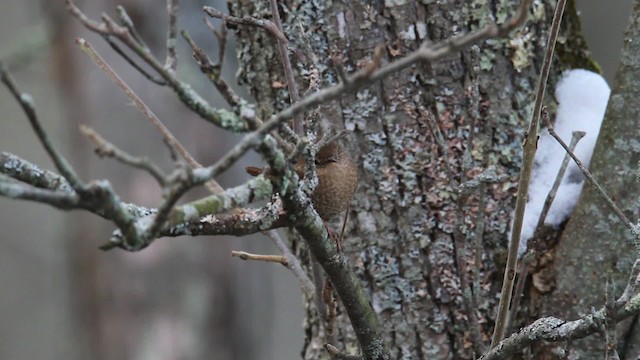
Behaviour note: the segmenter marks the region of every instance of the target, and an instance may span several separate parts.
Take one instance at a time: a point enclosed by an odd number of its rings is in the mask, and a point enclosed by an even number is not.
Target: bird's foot
[[[338,234],[325,222],[324,221],[324,225],[328,233],[328,235],[336,244],[338,252],[342,252],[342,241]]]

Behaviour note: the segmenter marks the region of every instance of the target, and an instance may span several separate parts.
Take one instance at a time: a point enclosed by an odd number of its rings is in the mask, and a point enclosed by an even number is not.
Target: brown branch
[[[226,21],[223,17],[222,22],[221,29],[218,33],[213,24],[206,18],[203,19],[206,25],[210,30],[216,37],[218,41],[218,60],[217,67],[221,69],[223,65],[226,48],[227,40],[227,26]]]
[[[283,71],[286,81],[291,104],[298,102],[300,98],[299,92],[293,71],[287,47],[290,43],[284,34],[276,0],[269,0],[272,15],[274,22],[264,19],[258,19],[248,16],[239,18],[227,15],[214,8],[206,6],[202,8],[209,16],[222,19],[224,23],[226,23],[255,26],[263,28],[275,38],[278,45],[278,51],[279,57],[283,66]],[[293,116],[293,130],[298,135],[303,135],[303,120],[300,114]]]
[[[548,212],[551,206],[563,179],[570,159],[568,152],[564,157],[553,184],[546,198],[534,232],[534,239],[538,236],[537,234],[543,226]],[[524,286],[529,273],[529,265],[532,257],[526,253],[521,257],[520,270],[517,276],[517,280],[514,292],[514,297],[510,308],[509,321],[513,320],[517,313],[522,295],[524,290]],[[573,151],[579,141],[586,133],[582,131],[573,131],[572,138],[569,148]],[[529,247],[531,239],[527,239],[527,252],[532,251],[536,251]],[[509,330],[509,324],[505,327]]]
[[[530,179],[537,147],[537,140],[540,112],[542,108],[547,80],[550,71],[551,63],[566,1],[559,0],[556,7],[550,31],[536,93],[536,99],[526,141],[524,145],[523,163],[518,185],[518,193],[516,202],[513,229],[505,269],[497,317],[491,343],[492,349],[504,337],[512,294],[517,266],[518,252],[526,203],[527,202]]]
[[[248,130],[248,125],[243,116],[250,113],[250,109],[237,115],[227,110],[214,108],[187,84],[178,79],[175,74],[164,67],[153,55],[148,47],[135,39],[128,27],[119,25],[106,15],[102,15],[102,24],[90,19],[78,8],[72,0],[66,0],[67,7],[70,13],[78,19],[88,29],[99,34],[106,36],[113,36],[122,42],[163,78],[182,102],[190,109],[204,119],[218,126],[231,131],[240,132]]]
[[[288,267],[288,263],[285,257],[281,255],[268,255],[254,254],[242,251],[232,251],[231,254],[232,257],[237,257],[243,260],[250,260],[270,262],[280,263],[286,267]]]
[[[300,97],[297,85],[293,71],[287,47],[287,41],[284,41],[280,38],[276,37],[279,51],[279,55],[283,68],[284,75],[286,80],[291,104],[297,103],[299,101]],[[280,33],[284,34],[281,20],[278,8],[277,0],[269,0],[272,15],[276,26]],[[303,135],[303,120],[300,114],[293,117],[293,128],[295,133],[299,135]]]
[[[582,163],[582,162],[560,137],[558,136],[549,120],[549,118],[545,108],[543,111],[543,119],[548,127],[549,134],[562,146],[585,176],[588,182],[594,187],[597,192],[605,201],[609,207],[617,216],[621,220],[624,225],[633,231],[635,226],[626,216],[623,211],[619,208],[593,176]]]
[[[271,230],[263,232],[263,234],[270,238],[284,257],[287,263],[287,266],[298,280],[302,289],[309,297],[313,297],[315,292],[315,288],[313,283],[304,271],[300,262],[285,243],[276,230]]]
[[[220,73],[221,71],[219,64],[213,65],[208,55],[198,46],[187,31],[183,30],[181,33],[182,36],[192,49],[194,58],[200,69],[214,85],[219,92],[230,106],[240,109],[241,106],[246,104],[247,102],[239,96],[237,94],[227,82],[222,78]]]
[[[93,142],[96,147],[95,152],[101,157],[108,157],[113,158],[127,165],[144,170],[150,174],[160,185],[165,185],[165,176],[160,168],[152,162],[146,157],[135,157],[125,152],[106,140],[92,128],[81,123],[80,128],[81,133],[91,141]]]
[[[218,10],[212,7],[204,6],[203,11],[208,15],[213,18],[218,18],[224,21],[229,24],[240,25],[245,25],[256,26],[265,29],[280,41],[284,42],[286,44],[290,43],[284,34],[283,34],[275,23],[265,19],[258,19],[248,16],[240,18],[232,16],[225,14]]]
[[[92,61],[102,70],[108,75],[111,80],[115,82],[120,89],[130,98],[136,107],[162,135],[164,141],[172,150],[180,155],[192,168],[196,169],[202,167],[190,154],[180,142],[157,117],[153,112],[140,98],[119,76],[101,57],[86,40],[78,38],[76,42],[84,53],[89,56]],[[220,193],[223,189],[214,180],[210,179],[205,184],[212,193]],[[164,180],[161,184],[167,183]]]

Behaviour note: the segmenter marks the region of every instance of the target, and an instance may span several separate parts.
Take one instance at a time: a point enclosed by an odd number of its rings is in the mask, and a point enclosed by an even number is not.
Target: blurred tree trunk
[[[102,253],[97,247],[106,240],[113,227],[88,214],[78,213],[65,226],[64,247],[68,257],[70,307],[75,326],[70,348],[77,354],[75,359],[204,359],[215,353],[215,359],[257,359],[272,351],[271,338],[257,334],[250,321],[270,322],[271,290],[268,286],[273,276],[272,271],[252,272],[253,285],[247,291],[245,270],[230,273],[232,259],[228,255],[231,246],[244,246],[238,241],[200,239],[176,240],[160,243],[145,253],[131,254],[122,252]],[[84,179],[107,177],[125,198],[141,204],[153,206],[159,189],[152,179],[110,161],[97,158],[91,151],[91,145],[77,133],[80,123],[94,127],[108,139],[132,152],[149,156],[160,165],[167,162],[166,148],[136,108],[125,106],[128,100],[106,76],[78,50],[73,38],[91,36],[69,14],[63,3],[42,1],[41,5],[54,26],[52,72],[67,103],[67,119],[63,133],[70,134],[65,144],[70,160]],[[225,152],[233,139],[221,137],[210,125],[193,119],[193,114],[163,88],[151,84],[125,62],[103,42],[96,40],[93,45],[185,144],[196,158],[207,160]],[[130,0],[123,3],[144,40],[161,55],[165,51],[167,18],[148,11],[150,3],[145,0]],[[203,1],[181,4],[181,20],[200,18]],[[193,30],[203,27],[199,22],[185,21],[180,28],[189,29],[202,44],[213,43],[210,32]],[[202,80],[192,85],[197,88],[207,84],[191,61],[190,53],[179,53],[180,66]],[[84,1],[87,14],[113,13],[113,5],[94,1]],[[253,296],[261,298],[261,304],[250,307],[242,304]],[[239,174],[230,172],[225,182]],[[264,245],[248,245],[253,246],[264,252]]]
[[[360,187],[352,206],[344,248],[370,295],[370,301],[381,319],[393,358],[435,359],[472,358],[474,337],[481,340],[483,349],[491,336],[506,254],[507,237],[520,167],[525,128],[530,120],[537,80],[555,2],[534,3],[527,23],[507,38],[490,40],[434,63],[416,65],[323,107],[320,112],[335,129],[348,129],[348,145],[360,167]],[[279,3],[287,37],[300,47],[304,40],[300,23],[317,58],[323,87],[338,82],[331,60],[343,63],[348,74],[367,64],[377,45],[385,45],[383,63],[393,61],[418,48],[423,41],[440,41],[475,30],[493,21],[501,22],[513,14],[518,3],[498,1],[372,2],[358,1],[342,2],[287,1]],[[237,30],[241,68],[238,78],[249,87],[265,116],[289,103],[285,90],[272,84],[285,83],[274,39],[260,29],[240,26]],[[573,3],[568,4],[562,39],[548,89],[553,89],[560,70],[577,67],[591,68]],[[307,338],[303,351],[305,359],[326,358],[318,317],[310,305],[305,325]],[[492,166],[501,180],[478,188],[468,199],[458,199],[459,184],[473,178]],[[229,2],[233,16],[271,17],[267,3],[247,1]],[[358,347],[347,319],[340,313],[336,326],[338,347],[355,354]],[[484,227],[477,251],[471,245],[478,223]],[[483,209],[479,209],[478,197],[484,197]],[[475,321],[466,309],[474,308]],[[304,92],[308,84],[300,83]]]

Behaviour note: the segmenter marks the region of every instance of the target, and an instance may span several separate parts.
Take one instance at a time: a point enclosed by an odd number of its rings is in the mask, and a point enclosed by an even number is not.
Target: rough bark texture
[[[360,167],[360,187],[352,205],[344,248],[370,296],[370,300],[384,327],[392,358],[431,359],[473,358],[473,319],[465,309],[473,308],[480,326],[478,349],[485,349],[491,334],[504,262],[508,230],[521,158],[525,126],[530,121],[537,76],[555,3],[542,5],[536,2],[524,27],[504,39],[491,40],[434,63],[417,65],[322,108],[321,113],[334,128],[347,130],[348,145]],[[449,1],[436,2],[390,1],[372,3],[368,1],[278,1],[288,39],[300,47],[304,40],[299,25],[307,32],[309,45],[316,56],[323,86],[333,84],[339,79],[329,59],[340,59],[348,73],[360,68],[369,62],[376,46],[385,45],[384,62],[390,62],[417,48],[425,39],[435,42],[472,31],[491,21],[501,22],[513,14],[517,3],[500,1]],[[288,103],[285,89],[273,84],[285,84],[273,39],[259,28],[239,27],[237,31],[241,63],[240,80],[250,86],[263,114],[268,115]],[[314,306],[309,305],[305,327],[307,338],[303,351],[304,359],[320,359],[329,357],[322,347],[325,340]],[[458,202],[458,186],[466,180],[475,178],[491,165],[500,180]],[[564,38],[579,40],[569,46],[559,45],[564,54],[555,69],[554,79],[568,60],[586,62],[578,25],[565,31]],[[347,318],[339,310],[334,345],[350,354],[360,352]],[[232,14],[238,16],[270,17],[267,3],[246,1],[229,3]],[[471,244],[478,223],[484,226],[477,264]],[[478,207],[478,196],[485,197],[483,210]],[[303,92],[308,84],[301,82]]]
[[[614,215],[593,187],[586,185],[580,201],[564,231],[556,250],[555,261],[552,265],[550,282],[555,284],[555,289],[550,296],[543,299],[544,313],[571,319],[587,313],[605,302],[605,285],[609,276],[615,284],[614,298],[620,295],[627,281],[626,275],[638,255],[632,243],[631,233]],[[607,111],[591,163],[590,168],[595,177],[631,220],[635,222],[638,206],[638,195],[640,188],[635,176],[640,158],[640,143],[638,139],[639,120],[637,114],[640,104],[638,97],[640,90],[640,45],[635,41],[640,35],[640,20],[637,15],[640,10],[640,2],[636,1],[625,36],[625,42]],[[604,335],[594,335],[586,339],[575,342],[566,352],[560,349],[566,346],[551,345],[541,350],[537,356],[547,358],[602,359],[605,345]],[[618,326],[619,351],[621,359],[636,359],[640,354],[640,343],[638,339],[637,320],[631,319]]]

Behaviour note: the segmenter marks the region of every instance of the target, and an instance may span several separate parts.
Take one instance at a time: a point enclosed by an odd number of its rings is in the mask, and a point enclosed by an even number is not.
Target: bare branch
[[[161,134],[165,142],[173,151],[177,153],[194,169],[202,167],[189,153],[186,149],[180,142],[157,117],[153,112],[140,98],[119,76],[102,58],[93,48],[90,44],[83,39],[78,39],[76,41],[83,51],[86,54],[108,75],[111,80],[115,82],[122,91],[132,100],[134,104],[139,110]],[[214,181],[210,178],[206,185],[212,193],[220,193],[223,189]],[[166,180],[162,180],[161,184],[165,184]]]
[[[138,33],[132,20],[123,6],[117,4],[116,10],[121,23],[124,27],[126,27],[129,32],[138,44],[144,47],[147,47],[142,37]]]
[[[557,174],[553,185],[546,198],[534,232],[534,238],[538,237],[535,233],[539,233],[543,226],[548,212],[555,198],[558,189],[564,177],[570,158],[566,153]],[[522,295],[524,290],[524,286],[529,273],[529,265],[531,257],[526,254],[521,257],[520,271],[518,273],[517,280],[514,292],[514,296],[510,310],[509,320],[514,319],[517,313]],[[574,131],[572,134],[572,139],[569,148],[573,151],[582,137],[584,137],[586,133],[582,131]],[[529,247],[531,241],[527,243],[527,251],[536,251]],[[508,324],[505,328],[509,329]]]
[[[180,100],[190,109],[204,119],[220,127],[231,131],[240,132],[248,130],[248,125],[244,118],[245,115],[251,117],[253,112],[249,109],[241,111],[239,116],[228,110],[214,108],[187,84],[181,81],[170,71],[165,68],[152,54],[148,47],[136,40],[128,28],[119,25],[106,15],[102,16],[103,23],[95,22],[87,17],[75,4],[72,0],[66,0],[67,6],[71,14],[75,16],[88,29],[99,34],[107,36],[112,36],[121,41],[162,77],[173,90]]]
[[[26,160],[12,154],[2,152],[0,155],[0,172],[7,175],[12,178],[38,188],[69,194],[74,194],[75,192],[63,177],[53,172],[42,169]],[[125,212],[134,218],[138,218],[152,214],[156,210],[127,203],[122,203],[121,206]],[[110,220],[102,209],[97,209],[92,213]]]
[[[225,14],[218,10],[212,7],[204,6],[203,11],[208,15],[213,18],[218,18],[229,24],[240,25],[245,25],[256,26],[265,29],[280,41],[285,42],[283,43],[288,44],[289,42],[285,35],[281,31],[276,24],[268,20],[264,19],[258,19],[248,16],[241,18],[236,17]]]
[[[69,193],[60,191],[55,191],[34,187],[26,184],[22,184],[10,179],[7,175],[0,174],[0,195],[11,199],[20,200],[26,200],[38,202],[50,205],[60,209],[67,210],[81,207],[80,206],[81,200],[79,196],[74,192]]]
[[[510,359],[514,353],[525,347],[540,341],[557,342],[580,339],[601,330],[605,320],[605,309],[603,308],[594,313],[573,321],[567,321],[553,317],[547,317],[539,319],[502,341],[494,347],[486,354],[479,358],[482,360],[487,360]],[[633,297],[623,308],[619,310],[613,315],[613,319],[618,322],[634,315],[640,314],[640,294]]]
[[[619,208],[593,176],[584,166],[581,161],[562,139],[558,136],[549,120],[548,114],[544,108],[543,113],[543,118],[548,128],[549,134],[556,139],[574,161],[578,167],[585,176],[587,180],[595,189],[598,193],[605,201],[609,207],[617,216],[625,226],[632,230],[634,229],[634,225],[626,216],[623,211]],[[640,249],[640,243],[635,245]]]
[[[242,106],[247,105],[247,102],[239,96],[235,92],[231,87],[221,76],[221,69],[219,65],[212,64],[210,59],[206,53],[197,45],[186,30],[181,31],[182,36],[193,50],[193,56],[201,70],[214,85],[230,106],[239,110]]]
[[[270,255],[254,254],[242,251],[232,251],[231,254],[232,257],[238,257],[243,260],[250,260],[270,262],[280,263],[286,267],[288,267],[288,263],[285,257],[281,255]]]
[[[541,71],[537,87],[535,105],[524,146],[523,162],[518,185],[518,192],[516,202],[513,228],[509,245],[509,250],[504,275],[497,317],[490,347],[495,347],[504,336],[516,272],[518,252],[526,203],[528,198],[529,184],[536,151],[540,112],[544,98],[545,90],[556,43],[565,6],[566,0],[559,0],[556,5]],[[518,22],[516,18],[510,21]]]
[[[147,171],[160,185],[165,185],[165,176],[160,168],[154,164],[146,157],[135,157],[121,150],[111,143],[102,138],[95,130],[81,123],[80,128],[81,133],[94,143],[96,147],[95,152],[101,157],[111,157],[127,165]]]
[[[539,218],[536,227],[536,229],[542,228],[546,219],[547,214],[554,200],[567,168],[568,164],[570,160],[570,155],[566,153],[553,185],[546,198]],[[574,131],[572,134],[572,138],[569,147],[569,151],[574,151],[575,148],[580,139],[586,135],[586,133],[582,131]]]
[[[223,235],[244,236],[284,226],[290,222],[283,215],[281,203],[272,203],[260,209],[242,209],[228,214],[218,215],[205,215],[204,217],[183,223],[163,230],[159,235],[168,237],[187,236],[216,235]],[[122,235],[114,234],[116,238]]]
[[[0,60],[0,76],[1,80],[17,101],[21,106],[31,125],[34,131],[58,170],[65,178],[74,190],[81,191],[87,187],[74,171],[72,167],[60,153],[55,148],[44,128],[42,126],[37,116],[33,99],[31,95],[20,91],[4,64]]]
[[[227,39],[227,24],[224,18],[222,20],[221,30],[218,32],[213,25],[207,18],[203,18],[206,25],[210,30],[214,34],[218,40],[218,64],[215,64],[220,68],[222,68],[224,62],[224,58],[226,49]]]
[[[165,62],[165,68],[171,72],[175,74],[177,65],[177,55],[176,51],[177,35],[177,21],[179,6],[178,7],[179,0],[167,0],[167,11],[169,16],[168,31],[166,44],[167,48],[167,54]]]
[[[300,97],[296,81],[295,80],[287,46],[287,41],[284,41],[277,37],[276,36],[278,45],[280,59],[282,64],[285,77],[287,84],[289,96],[291,104],[297,103],[299,101]],[[269,0],[272,15],[276,26],[279,32],[283,34],[283,28],[277,4],[277,0]],[[293,128],[296,134],[303,135],[303,120],[301,115],[297,115],[293,117]]]
[[[277,231],[273,230],[267,231],[262,233],[268,237],[269,237],[283,255],[287,262],[287,266],[298,280],[303,291],[310,297],[314,297],[315,286],[304,271],[297,257],[292,254],[291,251],[280,236]]]

